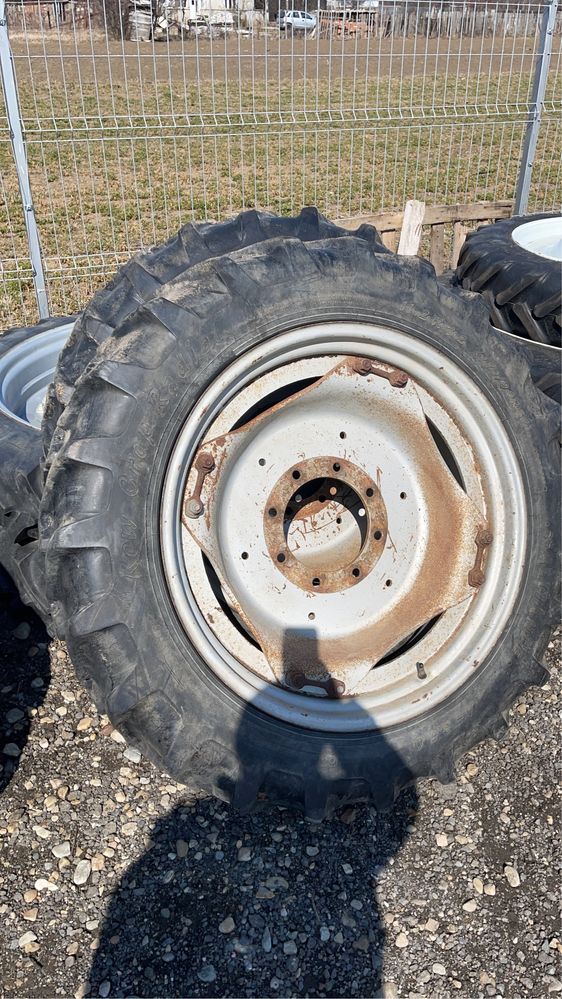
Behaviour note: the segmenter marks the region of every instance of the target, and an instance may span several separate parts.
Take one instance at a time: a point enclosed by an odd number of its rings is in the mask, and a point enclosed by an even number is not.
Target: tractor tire
[[[561,356],[559,348],[549,346],[532,341],[524,341],[519,339],[520,348],[527,360],[532,378],[537,388],[558,405],[562,405],[562,383]]]
[[[479,229],[468,235],[461,251],[456,276],[464,288],[482,294],[488,308],[492,324],[497,328],[535,342],[561,348],[561,314],[562,294],[561,271],[562,249],[562,216],[550,214],[538,214],[534,216],[505,219]],[[552,235],[555,226],[561,230]]]
[[[32,607],[46,623],[50,621],[44,583],[43,556],[39,549],[38,536],[38,518],[43,479],[41,468],[42,446],[40,423],[42,397],[52,376],[58,350],[72,326],[73,318],[47,319],[34,326],[7,330],[0,339],[0,563],[12,578],[24,603]]]
[[[165,286],[107,337],[78,383],[60,420],[61,444],[51,466],[43,497],[40,531],[56,633],[66,639],[73,662],[100,709],[149,758],[184,783],[204,788],[246,812],[258,803],[288,803],[316,822],[349,802],[369,801],[381,811],[391,806],[400,789],[421,776],[451,781],[457,759],[482,739],[504,734],[508,708],[527,686],[546,681],[541,659],[558,615],[559,528],[556,462],[557,409],[535,388],[517,344],[492,329],[481,297],[440,284],[428,262],[389,254],[367,240],[350,237],[304,243],[296,239],[274,239],[209,260]],[[336,572],[308,567],[296,557],[269,555],[265,522],[289,531],[302,524],[316,559],[334,558],[334,540],[309,525],[312,495],[316,511],[330,509],[329,531],[361,553],[380,545],[363,572],[338,568],[339,589],[324,583]],[[456,546],[438,533],[448,529],[449,516],[431,519],[434,502],[487,522],[493,540],[483,568],[477,554],[490,538],[462,531],[457,539],[467,558],[458,580],[465,597],[457,604],[439,603],[451,584],[443,563]],[[310,471],[280,520],[269,494],[307,462],[332,463],[340,478],[322,497]],[[430,554],[434,552],[430,605],[397,615],[393,609],[410,598]],[[359,608],[381,607],[387,653],[376,628],[356,646],[355,631],[366,627]],[[372,486],[357,495],[346,483],[344,466],[371,477]],[[429,485],[421,450],[436,471],[443,493]],[[215,549],[193,539],[196,532],[216,531]],[[271,643],[260,642],[263,621],[271,630]],[[387,509],[389,536],[376,522]],[[297,585],[286,575],[297,572],[307,579]],[[427,514],[427,539],[419,518]]]
[[[45,455],[49,454],[55,435],[56,425],[71,397],[77,380],[94,357],[99,345],[142,304],[157,294],[162,286],[196,264],[216,256],[275,237],[294,237],[306,241],[350,235],[348,231],[331,223],[314,208],[304,208],[297,217],[284,217],[265,212],[250,210],[222,223],[185,224],[168,242],[136,255],[119,270],[108,285],[97,292],[76,323],[72,334],[60,355],[53,382],[48,391],[43,421],[43,438]],[[383,246],[378,233],[372,226],[362,225],[357,231],[358,236]]]

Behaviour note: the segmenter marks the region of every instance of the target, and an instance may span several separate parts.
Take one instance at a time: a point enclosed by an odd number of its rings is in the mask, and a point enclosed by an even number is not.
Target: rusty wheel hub
[[[518,551],[524,543],[524,506],[515,459],[503,427],[487,400],[461,369],[420,339],[394,330],[358,324],[330,323],[282,334],[241,357],[205,392],[183,427],[171,457],[162,500],[162,555],[169,588],[182,627],[206,664],[236,695],[283,720],[319,729],[356,730],[407,720],[447,696],[471,676],[504,624],[518,584]]]
[[[279,478],[267,500],[263,518],[263,531],[270,557],[286,578],[304,590],[314,593],[328,593],[341,591],[365,578],[383,553],[387,532],[386,510],[379,490],[375,483],[360,467],[341,457],[322,457],[299,461]]]

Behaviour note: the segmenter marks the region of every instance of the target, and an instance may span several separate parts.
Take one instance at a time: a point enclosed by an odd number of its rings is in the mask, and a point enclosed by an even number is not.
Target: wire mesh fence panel
[[[532,88],[544,3],[370,0],[363,6],[314,11],[306,27],[263,11],[233,9],[231,0],[171,0],[164,2],[14,0],[6,5],[35,207],[39,225],[52,311],[73,312],[132,252],[163,239],[188,220],[219,219],[251,206],[287,213],[313,203],[332,218],[345,220],[403,206],[408,198],[417,197],[432,205],[513,199],[526,125],[532,113]],[[1,199],[2,265],[14,286],[7,312],[18,320],[29,309],[28,269],[21,209],[13,183],[7,131],[0,131]],[[551,70],[529,210],[552,208],[560,202],[560,18],[556,23]]]
[[[0,330],[15,323],[22,322],[27,315],[34,317],[36,307],[33,282],[33,273],[29,257],[25,224],[16,171],[11,148],[10,131],[5,109],[0,91]]]

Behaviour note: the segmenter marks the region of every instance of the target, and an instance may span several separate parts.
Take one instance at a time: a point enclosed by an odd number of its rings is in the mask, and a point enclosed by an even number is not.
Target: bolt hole
[[[315,576],[312,580],[312,585],[315,587],[320,586],[321,581],[320,578],[316,577]]]
[[[292,474],[293,478],[295,479],[299,479],[301,474],[297,469],[295,469]]]
[[[356,578],[358,578],[360,575],[360,569],[356,567],[354,567],[352,571],[352,575]]]
[[[382,532],[380,530],[376,530],[374,533],[374,539],[376,540],[380,540],[382,536]]]
[[[274,509],[273,507],[269,509],[268,513],[270,517],[274,517],[277,515],[277,511],[275,507]]]
[[[333,470],[337,472],[340,471],[341,466],[340,465],[340,464],[336,462],[336,463],[333,464]]]
[[[400,494],[400,498],[403,499],[405,499],[407,495],[406,492],[402,491]]]
[[[266,459],[264,458],[260,458],[258,462],[258,463],[260,466],[264,466],[266,463]]]
[[[340,525],[342,523],[342,519],[341,517],[337,517],[336,520],[336,524]]]
[[[324,503],[326,501],[326,497],[324,495],[320,495],[319,497],[319,501],[322,503]]]
[[[244,551],[241,553],[241,557],[243,560],[247,560],[249,556],[248,553],[249,552]]]
[[[342,431],[339,435],[340,439],[346,439],[347,435],[346,432]]]
[[[373,489],[369,487],[366,491],[366,495],[371,498],[374,494],[374,490]]]
[[[392,581],[391,579],[387,579],[385,583],[385,586],[388,587],[392,586]]]
[[[277,556],[277,561],[281,563],[283,563],[284,562],[286,557],[284,553],[280,552]]]
[[[308,619],[311,620],[311,621],[315,619],[315,614],[314,612],[310,612],[308,615]]]

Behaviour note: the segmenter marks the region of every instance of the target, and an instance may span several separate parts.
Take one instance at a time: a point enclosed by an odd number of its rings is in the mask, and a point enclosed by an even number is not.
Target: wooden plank
[[[425,223],[430,224],[469,221],[484,221],[494,218],[507,218],[511,217],[513,205],[512,201],[490,203],[479,202],[466,205],[438,206],[427,209]]]
[[[444,224],[439,224],[431,226],[430,259],[438,275],[442,274],[445,268],[444,233]]]
[[[425,202],[413,199],[406,202],[398,249],[398,255],[416,255],[418,251],[421,239],[423,222],[425,213]]]
[[[385,246],[393,252],[396,252],[398,243],[398,232],[394,231],[386,231],[381,233],[382,242],[383,242]]]
[[[467,228],[460,222],[454,223],[453,242],[450,262],[451,268],[456,268],[461,250],[468,232]]]
[[[511,200],[498,202],[478,202],[464,205],[460,204],[454,205],[428,206],[425,211],[424,225],[430,225],[452,223],[459,221],[484,221],[511,217],[513,204]],[[349,229],[354,229],[365,223],[374,225],[382,232],[400,230],[403,222],[404,213],[400,211],[393,211],[359,216],[349,219],[335,220]]]

